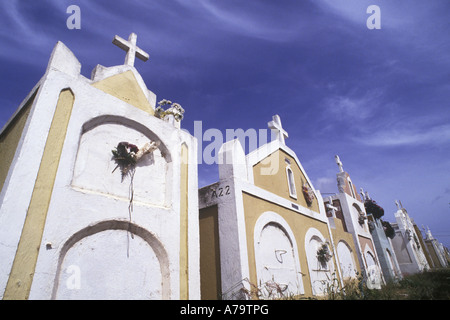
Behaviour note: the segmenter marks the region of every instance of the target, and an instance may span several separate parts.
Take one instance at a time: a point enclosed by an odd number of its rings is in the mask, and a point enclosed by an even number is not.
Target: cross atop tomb
[[[274,115],[272,118],[273,120],[269,122],[268,123],[268,127],[275,132],[276,132],[276,138],[283,144],[285,144],[285,139],[288,138],[288,134],[282,127],[281,120],[279,116],[280,115]]]
[[[434,238],[429,227],[427,225],[427,229],[425,229],[425,228],[422,224],[422,228],[425,232],[427,240],[434,240]]]
[[[366,199],[363,188],[361,186],[360,190],[361,198],[363,201],[366,200]]]
[[[145,62],[149,59],[149,54],[141,49],[136,45],[137,40],[137,36],[135,33],[131,33],[128,39],[128,41],[116,35],[113,40],[113,43],[122,49],[127,52],[124,64],[130,66],[134,66],[135,56]]]
[[[336,211],[338,211],[338,208],[334,206],[333,207],[333,202],[332,197],[329,197],[328,199],[329,203],[326,204],[327,211],[331,211],[332,215],[332,217],[336,218]]]
[[[343,167],[343,165],[338,155],[335,155],[335,160],[339,168],[340,172],[344,172]]]
[[[364,192],[363,188],[360,188],[360,193],[362,197],[363,202],[364,201],[367,200],[371,200],[371,198],[368,192],[366,192],[368,191]]]

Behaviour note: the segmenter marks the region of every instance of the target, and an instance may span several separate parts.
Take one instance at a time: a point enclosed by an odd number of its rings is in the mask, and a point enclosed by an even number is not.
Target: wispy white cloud
[[[372,90],[360,95],[353,93],[347,95],[343,94],[335,94],[324,99],[323,106],[324,116],[328,118],[331,121],[341,121],[347,123],[352,123],[356,121],[364,120],[372,116],[375,110],[379,107],[382,94],[381,90]]]
[[[313,0],[312,2],[322,8],[323,10],[331,12],[349,21],[359,24],[365,25],[366,19],[368,18],[363,19],[366,15],[366,10],[369,5],[374,3],[373,1],[363,0],[356,1],[340,0]]]
[[[366,21],[372,13],[371,11],[367,12],[368,7],[372,5],[376,5],[380,8],[382,27],[404,31],[412,28],[416,29],[418,26],[417,22],[422,20],[434,14],[436,9],[446,1],[436,2],[435,6],[420,0],[397,0],[399,1],[384,0],[312,0],[312,2],[323,10],[338,16],[345,20],[362,26],[366,26]]]
[[[321,193],[332,193],[337,191],[337,184],[336,179],[326,176],[328,177],[320,177],[316,179],[315,184],[315,188],[321,191]],[[324,198],[328,195],[324,194]]]
[[[7,59],[24,63],[33,64],[33,59],[30,59],[30,49],[34,52],[34,58],[38,55],[48,55],[48,47],[56,43],[52,35],[44,31],[42,25],[37,25],[28,15],[33,10],[27,7],[28,3],[24,3],[18,0],[13,0],[9,1],[2,1],[0,4],[0,19],[1,23],[0,34],[2,41],[9,44],[0,50],[0,56]],[[48,3],[48,12],[52,12],[61,9],[60,4],[52,2]],[[22,45],[25,43],[29,50],[23,50]],[[62,11],[63,15],[66,12]]]
[[[328,132],[344,126],[347,136],[350,140],[366,146],[386,147],[405,146],[435,146],[450,145],[450,124],[445,122],[446,116],[442,115],[438,116],[433,114],[427,115],[417,112],[407,112],[408,108],[391,101],[389,96],[381,89],[374,89],[362,94],[351,93],[347,94],[337,94],[324,98],[322,116],[327,119],[325,128]]]
[[[408,126],[402,126],[398,127],[394,126],[392,128],[380,129],[375,132],[354,138],[358,142],[370,146],[388,147],[403,146],[409,146],[430,145],[434,146],[441,145],[450,145],[450,125],[445,124],[443,125],[438,125],[427,128],[420,128]]]
[[[9,1],[4,1],[0,3],[1,16],[3,21],[8,23],[8,28],[1,28],[0,31],[2,36],[8,36],[11,38],[18,38],[19,35],[23,37],[24,36],[33,34],[35,31],[32,26],[30,21],[26,17],[24,14],[24,10],[19,6],[24,4],[21,4],[19,0],[11,0]],[[14,32],[10,31],[14,30]]]
[[[274,6],[273,3],[261,3],[253,4],[249,2],[230,3],[207,0],[202,0],[198,2],[192,2],[180,1],[180,4],[206,12],[208,16],[214,19],[220,27],[234,33],[250,37],[269,41],[280,42],[290,41],[299,37],[299,31],[304,27],[306,22],[301,11],[291,12],[284,10],[276,11],[283,6]]]

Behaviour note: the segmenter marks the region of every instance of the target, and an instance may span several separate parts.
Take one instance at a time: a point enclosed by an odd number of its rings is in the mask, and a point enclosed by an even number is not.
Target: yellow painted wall
[[[10,168],[12,162],[23,131],[23,129],[27,120],[35,97],[37,92],[37,89],[23,107],[5,129],[0,136],[0,192],[2,189],[4,184]]]
[[[305,291],[305,296],[312,296],[312,291],[305,249],[305,235],[309,228],[313,227],[320,231],[325,238],[329,238],[328,228],[326,223],[302,215],[297,212],[264,200],[253,195],[248,194],[244,192],[243,195],[245,218],[249,263],[250,281],[253,285],[258,283],[256,272],[255,254],[254,247],[254,230],[255,224],[258,219],[264,212],[271,211],[280,215],[289,225],[294,235],[297,242],[298,254],[300,262],[301,271],[304,275],[302,279]]]
[[[181,155],[180,200],[180,299],[186,300],[189,299],[189,278],[188,265],[189,261],[188,250],[188,149],[184,142],[181,147]]]
[[[218,213],[218,209],[217,204],[200,210],[199,219],[200,217],[200,266],[201,288],[201,298],[204,300],[212,300],[221,299],[221,268],[220,255],[219,236]]]
[[[154,115],[154,111],[138,83],[132,71],[126,71],[126,72],[112,76],[100,81],[94,83],[92,86],[105,92],[119,99],[153,115]]]
[[[18,247],[4,295],[4,299],[22,300],[28,298],[32,282],[40,247],[47,214],[52,194],[54,184],[65,139],[67,128],[70,118],[75,97],[70,89],[61,91],[46,142],[41,162],[36,180]]]
[[[437,255],[435,250],[431,241],[428,240],[425,244],[426,246],[426,250],[423,250],[430,268],[438,268],[442,267],[442,266]]]
[[[417,239],[419,242],[428,264],[431,266],[434,264],[432,260],[432,258],[426,248],[426,245],[421,232],[419,228],[415,223],[413,226],[417,236]],[[439,262],[437,265],[439,266]]]
[[[304,174],[293,158],[285,152],[281,150],[277,150],[265,159],[258,163],[253,167],[254,181],[255,185],[300,205],[307,207],[316,212],[319,212],[319,207],[317,199],[314,197],[313,203],[309,207],[302,193],[302,187],[303,183],[307,183],[311,187],[307,182]],[[286,158],[289,160],[291,169],[294,175],[295,185],[297,195],[296,199],[290,196],[286,171]],[[267,175],[263,174],[268,167],[268,163],[277,164],[277,170],[273,174]]]

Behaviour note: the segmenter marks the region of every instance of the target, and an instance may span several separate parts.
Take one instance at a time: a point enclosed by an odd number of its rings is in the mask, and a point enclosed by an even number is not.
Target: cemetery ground
[[[363,278],[361,277],[351,282],[346,283],[343,290],[338,291],[331,287],[328,288],[327,293],[324,299],[329,300],[450,300],[450,268],[436,269],[411,275],[404,276],[401,281],[388,283],[380,289],[369,289],[366,284]]]

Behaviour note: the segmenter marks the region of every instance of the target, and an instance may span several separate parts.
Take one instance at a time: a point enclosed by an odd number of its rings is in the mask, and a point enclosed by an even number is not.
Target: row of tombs
[[[238,139],[225,142],[218,153],[219,182],[198,189],[197,140],[180,126],[184,111],[180,105],[164,100],[156,107],[156,95],[148,89],[128,56],[124,65],[109,67],[97,65],[89,79],[80,74],[81,65],[73,53],[59,41],[54,48],[45,73],[1,131],[0,208],[0,291],[3,299],[245,299],[296,296],[310,297],[326,295],[331,288],[338,290],[350,279],[362,277],[370,288],[379,288],[382,284],[428,268],[447,265],[443,247],[428,232],[425,240],[404,208],[397,201],[396,224],[381,220],[384,210],[364,192],[359,193],[336,156],[338,192],[325,198],[315,189],[295,152],[286,145],[287,134],[283,129],[278,115],[268,125],[276,134],[276,138],[246,155]]]

